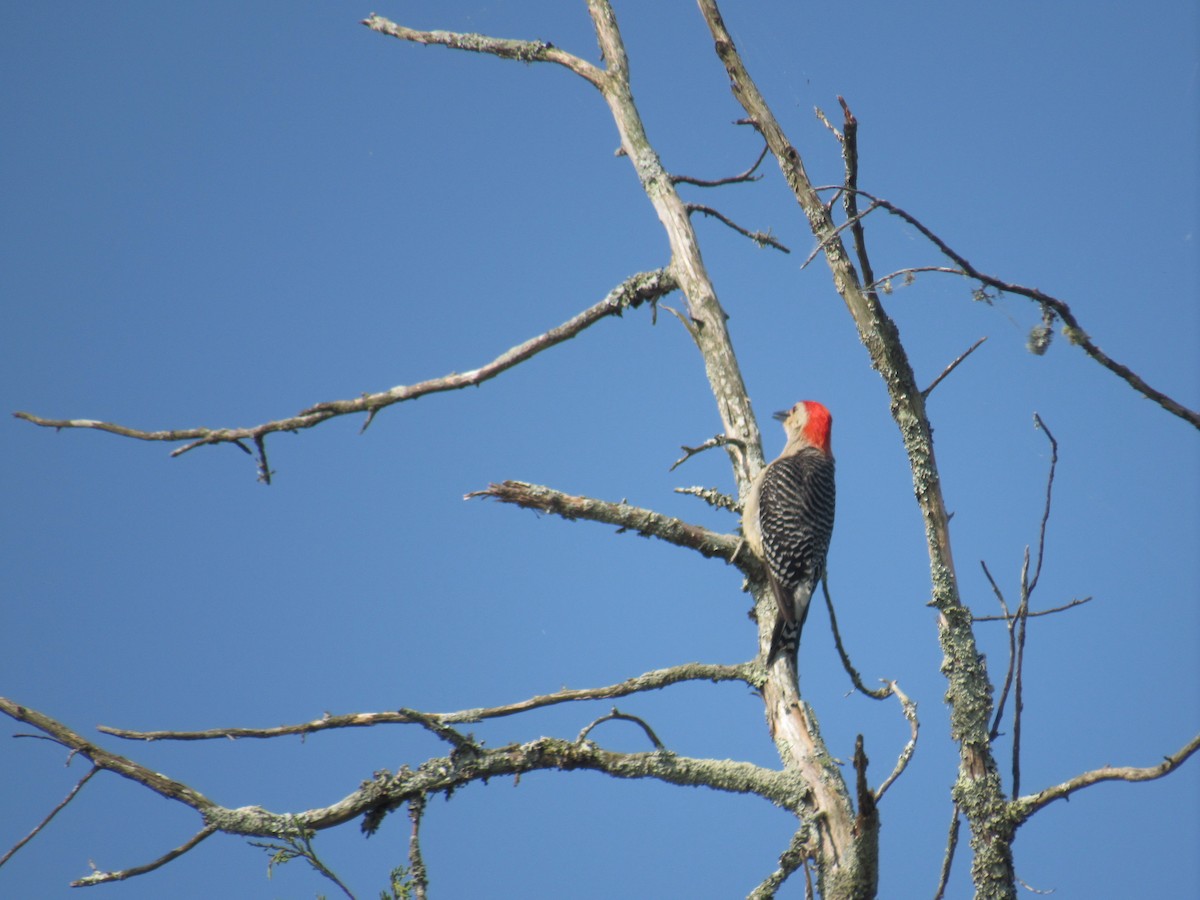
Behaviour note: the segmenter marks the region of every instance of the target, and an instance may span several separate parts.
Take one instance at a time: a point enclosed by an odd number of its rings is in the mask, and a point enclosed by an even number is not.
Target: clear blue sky
[[[566,71],[400,44],[357,25],[372,7],[343,3],[130,4],[0,5],[0,310],[0,408],[155,428],[256,425],[316,403],[473,368],[594,303],[630,273],[667,264],[665,238],[625,159],[599,94]],[[92,432],[53,433],[10,418],[3,426],[0,692],[90,734],[97,723],[144,729],[274,724],[405,706],[437,712],[507,702],[562,687],[596,686],[683,661],[742,662],[756,647],[737,571],[679,549],[461,496],[505,477],[647,506],[729,532],[737,522],[673,491],[680,484],[733,488],[727,464],[714,452],[669,473],[681,444],[696,445],[720,429],[696,351],[673,316],[612,319],[483,387],[387,409],[363,437],[349,419],[269,441],[275,485],[257,485],[251,459],[227,446],[170,459],[167,448]],[[840,180],[838,148],[811,112],[845,95],[861,121],[862,185],[916,214],[983,270],[1061,296],[1104,350],[1192,408],[1200,406],[1200,319],[1197,278],[1197,15],[1194,3],[1128,4],[869,4],[837,9],[780,2],[724,9],[747,62],[820,184]],[[979,613],[996,612],[981,558],[1013,599],[1024,545],[1036,540],[1049,448],[1031,418],[1038,411],[1060,441],[1059,474],[1037,607],[1093,595],[1094,603],[1029,628],[1022,789],[1031,791],[1104,764],[1152,765],[1200,726],[1198,435],[1058,338],[1044,358],[1023,349],[1037,312],[1019,298],[973,304],[967,283],[929,275],[887,298],[923,382],[982,335],[990,340],[930,398],[962,590]],[[686,195],[779,237],[794,253],[760,250],[710,220],[698,225],[771,456],[782,443],[768,413],[810,396],[834,410],[840,505],[829,565],[843,634],[866,678],[896,678],[921,707],[921,746],[882,806],[882,897],[931,897],[943,853],[954,770],[919,515],[887,398],[820,263],[799,271],[814,243],[772,164],[760,183]],[[423,846],[437,897],[741,897],[774,866],[793,829],[788,816],[756,800],[572,773],[497,780],[430,803]],[[1060,898],[1200,895],[1200,764],[1164,781],[1096,786],[1041,813],[1016,841],[1019,876]],[[337,801],[377,769],[413,765],[446,749],[416,728],[390,728],[277,742],[139,745],[100,740],[228,805],[299,811]],[[693,4],[617,3],[649,135],[671,171],[715,178],[744,169],[758,154]],[[196,815],[104,774],[0,874],[2,896],[66,898],[70,879],[150,861],[196,831]],[[623,702],[679,753],[778,765],[756,698],[740,686],[695,685]],[[267,878],[263,851],[221,836],[158,872],[100,892],[119,898],[308,898],[335,890],[297,862]],[[821,609],[806,629],[801,676],[833,751],[847,760],[861,731],[879,783],[908,735],[896,708],[848,695]],[[375,9],[406,24],[547,40],[594,60],[595,44],[583,2],[404,2]],[[32,828],[87,769],[10,723],[0,739],[0,846]],[[361,898],[376,897],[405,851],[408,822],[399,814],[368,842],[353,826],[319,836],[317,848]],[[575,733],[608,708],[593,704],[476,727],[488,744]],[[941,262],[913,230],[875,216],[867,222],[878,271]],[[618,750],[645,746],[634,729],[612,722],[594,736]],[[979,631],[996,678],[1006,663],[1001,625]],[[965,831],[950,896],[970,894]]]

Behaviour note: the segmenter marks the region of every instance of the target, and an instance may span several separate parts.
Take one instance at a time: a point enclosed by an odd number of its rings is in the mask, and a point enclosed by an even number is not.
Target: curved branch
[[[156,870],[188,852],[217,831],[213,825],[205,825],[202,829],[182,844],[152,861],[146,864],[112,872],[97,872],[72,882],[70,887],[84,887],[124,880]]]
[[[707,216],[714,217],[731,229],[750,239],[760,247],[771,247],[789,255],[791,250],[767,232],[756,231],[752,232],[739,225],[728,217],[712,207],[701,204],[689,203],[685,205],[689,212],[700,212]]]
[[[882,208],[913,226],[955,264],[963,275],[986,286],[1004,292],[1026,297],[1053,311],[1063,321],[1068,341],[1078,345],[1098,363],[1125,381],[1128,385],[1172,414],[1200,429],[1200,414],[1152,387],[1128,367],[1115,361],[1101,350],[1082,327],[1067,303],[1038,289],[1009,282],[981,272],[914,216],[892,203],[861,190],[855,191],[871,201],[872,206]],[[931,271],[947,271],[934,267]],[[893,276],[886,276],[881,282]]]
[[[698,187],[711,188],[737,183],[760,180],[762,176],[754,174],[761,164],[770,150],[765,144],[757,159],[751,167],[738,175],[712,180],[707,180],[685,175],[671,175],[671,184],[687,184]]]
[[[251,453],[241,442],[252,439],[260,450],[260,469],[265,470],[266,460],[261,441],[265,435],[278,432],[292,432],[313,427],[335,416],[367,412],[366,428],[378,411],[391,405],[429,394],[479,385],[551,347],[575,337],[587,327],[609,316],[620,316],[628,308],[636,308],[647,302],[653,303],[679,287],[669,270],[660,269],[631,276],[611,291],[604,299],[558,326],[511,349],[479,368],[369,394],[354,399],[319,403],[294,416],[250,427],[213,429],[208,428],[144,431],[121,425],[86,419],[50,420],[25,412],[14,412],[14,416],[40,426],[55,428],[90,428],[144,441],[192,442],[170,454],[175,457],[202,445],[232,443]]]
[[[1115,780],[1133,782],[1153,780],[1163,777],[1176,769],[1200,749],[1200,734],[1197,734],[1177,752],[1164,758],[1163,762],[1155,766],[1141,768],[1105,766],[1079,775],[1060,784],[1012,801],[1010,807],[1018,822],[1023,822],[1040,809],[1059,799],[1065,799],[1077,791],[1098,783]]]
[[[612,685],[583,689],[568,689],[496,707],[475,708],[446,713],[426,714],[443,725],[470,723],[509,716],[562,703],[614,699],[645,691],[657,690],[676,684],[691,681],[741,681],[749,685],[755,685],[753,663],[732,666],[690,663],[665,669],[654,670]],[[219,728],[200,731],[136,731],[100,725],[97,730],[119,738],[146,741],[169,740],[185,741],[246,738],[261,739],[309,734],[327,730],[393,724],[413,724],[416,720],[403,712],[385,712],[330,715],[309,722],[268,728]]]
[[[876,700],[883,700],[893,694],[895,682],[885,682],[885,687],[877,689],[867,688],[863,682],[859,673],[850,659],[842,641],[836,615],[828,588],[827,578],[823,578],[822,583],[822,588],[828,614],[830,618],[831,628],[836,648],[844,668],[850,678],[854,688],[864,695]]]
[[[907,767],[915,751],[920,727],[916,704],[899,687],[895,680],[887,683],[890,691],[896,695],[901,704],[903,713],[910,726],[910,738],[901,752],[894,769],[874,793],[874,800],[877,804],[890,786],[897,780]]]
[[[656,751],[663,752],[670,752],[648,723],[640,717],[621,712],[614,706],[609,713],[596,719],[583,728],[576,739],[576,743],[582,743],[593,730],[604,722],[617,720],[628,721],[638,725],[653,745]]]

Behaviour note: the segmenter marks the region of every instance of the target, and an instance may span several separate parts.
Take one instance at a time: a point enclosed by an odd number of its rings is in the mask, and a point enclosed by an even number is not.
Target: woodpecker
[[[785,651],[794,658],[813,592],[824,575],[835,510],[835,466],[830,444],[832,417],[827,408],[817,401],[801,401],[788,410],[773,414],[782,423],[788,440],[780,456],[763,469],[752,485],[743,509],[743,532],[748,544],[765,561],[772,590],[779,610],[767,658],[768,667]]]

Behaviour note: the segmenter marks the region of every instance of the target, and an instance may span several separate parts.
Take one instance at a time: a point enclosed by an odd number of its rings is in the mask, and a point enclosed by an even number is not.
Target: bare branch
[[[868,288],[881,290],[885,293],[891,293],[893,289],[890,282],[901,275],[905,276],[905,284],[910,284],[915,281],[914,274],[929,272],[948,274],[953,274],[966,277],[966,273],[956,268],[941,266],[914,266],[900,269],[878,278],[867,285]]]
[[[1025,617],[1030,618],[1054,614],[1065,611],[1084,604],[1093,600],[1092,596],[1075,599],[1065,604],[1049,609],[1027,612]],[[1010,617],[1006,615],[994,616],[974,616],[971,621],[978,622],[1009,621]]]
[[[763,232],[759,231],[751,232],[734,222],[726,216],[713,208],[702,204],[688,203],[686,207],[688,212],[699,212],[717,219],[727,226],[753,241],[761,247],[769,246],[789,255],[791,250],[771,236],[769,232]]]
[[[735,176],[714,180],[705,180],[683,175],[671,175],[672,184],[687,184],[699,187],[710,188],[733,184],[760,180],[762,176],[754,174],[761,164],[769,151],[769,147],[765,146],[754,163],[749,169]]]
[[[987,340],[987,336],[983,336],[947,366],[939,376],[927,387],[922,391],[922,395],[927,398],[932,391],[968,357],[980,346]]]
[[[853,227],[879,206],[872,204],[865,210],[855,213],[853,217],[831,229],[810,253],[801,265],[800,270],[807,268],[820,254],[826,251],[845,229]]]
[[[1021,582],[1021,596],[1015,618],[1016,650],[1013,702],[1012,755],[1012,798],[1019,795],[1023,704],[1023,664],[1028,622],[1027,616],[1029,599],[1028,583],[1028,573],[1030,561],[1029,546],[1025,547],[1020,578]]]
[[[420,826],[427,800],[425,794],[410,798],[408,802],[408,816],[412,826],[410,835],[409,848],[409,871],[415,900],[427,900],[428,880],[427,871],[420,848]]]
[[[658,780],[677,785],[704,786],[727,792],[756,795],[798,814],[808,794],[807,786],[791,772],[771,770],[744,762],[699,759],[658,752],[629,754],[606,751],[591,742],[576,743],[548,737],[492,749],[477,747],[474,753],[454,753],[448,758],[429,759],[415,771],[403,768],[395,774],[382,771],[345,798],[329,806],[296,813],[274,813],[257,806],[230,809],[216,805],[196,791],[87,742],[69,728],[35,711],[0,697],[0,710],[51,735],[55,741],[89,758],[99,767],[116,771],[167,798],[186,803],[201,812],[206,827],[191,840],[148,866],[117,873],[100,873],[78,883],[84,884],[117,879],[153,869],[188,851],[215,830],[243,836],[282,838],[323,830],[363,816],[365,825],[378,825],[384,815],[415,796],[448,792],[474,781],[538,770],[590,769],[621,778]]]
[[[826,578],[822,580],[822,587],[836,648],[838,652],[845,670],[849,676],[855,689],[867,696],[877,700],[882,700],[892,695],[894,687],[890,686],[878,689],[870,689],[865,686],[858,671],[853,665],[843,645]]]
[[[717,509],[724,509],[735,513],[740,511],[740,505],[735,499],[717,489],[698,486],[691,486],[687,487],[678,487],[674,489],[674,493],[685,494],[695,496]]]
[[[319,403],[294,416],[250,427],[217,429],[203,428],[151,431],[144,431],[115,424],[86,419],[53,420],[18,411],[14,416],[40,426],[55,428],[90,428],[140,440],[170,442],[192,442],[173,451],[174,457],[200,446],[232,442],[254,455],[241,441],[252,440],[260,449],[258,460],[260,476],[269,471],[261,442],[266,435],[277,432],[292,432],[313,427],[335,416],[366,412],[370,417],[387,406],[434,393],[476,386],[525,361],[546,349],[573,338],[589,326],[609,316],[619,316],[628,308],[636,308],[647,302],[653,303],[678,288],[677,282],[666,269],[634,275],[612,290],[603,300],[558,326],[511,349],[480,368],[361,396],[355,399]]]
[[[45,828],[56,815],[70,803],[83,787],[96,773],[100,771],[100,767],[94,765],[91,769],[74,785],[65,798],[50,811],[41,822],[37,825],[24,837],[17,841],[0,859],[0,868],[41,831]]]
[[[155,870],[188,852],[218,830],[215,826],[205,825],[202,829],[182,844],[167,853],[147,864],[113,872],[97,872],[70,883],[72,887],[81,887],[126,880]]]
[[[844,113],[844,133],[841,138],[842,151],[845,171],[845,190],[843,194],[843,203],[851,228],[851,235],[863,284],[872,285],[875,280],[866,245],[865,234],[862,222],[863,216],[859,216],[857,203],[858,165],[857,134],[858,123],[844,98],[839,95],[837,99]],[[873,288],[867,287],[868,296],[874,296]]]
[[[832,133],[839,144],[844,142],[844,137],[842,133],[837,127],[833,125],[824,112],[820,107],[814,107],[814,113],[817,119]]]
[[[1032,893],[1040,895],[1049,895],[1054,893],[1056,889],[1038,889],[1033,887],[1019,877],[1016,880],[1024,889]]]
[[[877,807],[877,799],[875,793],[870,789],[868,779],[868,770],[869,760],[865,752],[865,744],[862,734],[856,735],[853,763],[856,777],[856,798],[858,802],[858,819],[859,823],[876,822],[878,818]]]
[[[731,438],[726,435],[716,435],[695,448],[684,445],[679,448],[684,451],[684,455],[675,461],[668,471],[673,471],[693,456],[710,449],[732,445],[740,445],[744,450],[744,442]]]
[[[1033,416],[1035,427],[1043,431],[1051,444],[1051,459],[1048,473],[1043,514],[1040,522],[1036,565],[1033,576],[1026,589],[1026,593],[1031,596],[1039,580],[1044,558],[1045,537],[1052,504],[1052,493],[1058,458],[1058,443],[1039,415],[1035,412]]]
[[[1014,629],[1014,620],[1010,612],[1003,594],[987,566],[985,561],[981,560],[980,565],[1003,611],[1003,619],[1006,623],[1008,633],[1009,651],[1008,665],[999,700],[995,705],[994,716],[989,732],[990,739],[995,740],[999,735],[999,725],[1002,720],[1009,693],[1011,689],[1016,663],[1016,641]]]
[[[1021,717],[1023,710],[1023,662],[1031,597],[1038,580],[1043,562],[1046,531],[1052,504],[1052,491],[1057,462],[1057,443],[1038,415],[1034,413],[1035,426],[1044,429],[1051,444],[1052,454],[1047,481],[1045,503],[1039,529],[1038,557],[1034,576],[1030,578],[1030,549],[1025,547],[1020,576],[1020,598],[1016,612],[1010,615],[1005,599],[985,563],[981,561],[982,568],[1003,610],[1009,636],[1009,660],[1000,699],[997,705],[990,732],[993,741],[999,734],[999,725],[1002,720],[1009,691],[1013,689],[1014,705],[1012,733],[1012,794],[1014,798],[1019,795],[1020,777]]]
[[[1067,798],[1077,791],[1089,786],[1107,781],[1141,782],[1161,778],[1175,770],[1200,749],[1200,734],[1199,733],[1175,753],[1164,758],[1163,763],[1145,768],[1105,766],[1079,775],[1067,781],[1034,794],[1019,798],[1011,802],[1010,809],[1018,822],[1023,822],[1039,810],[1057,800]]]
[[[417,723],[436,736],[450,744],[457,751],[476,751],[478,747],[473,738],[464,735],[447,725],[442,718],[436,715],[429,715],[413,709],[401,707],[397,712],[409,721]]]
[[[639,726],[652,743],[656,751],[663,752],[668,752],[667,748],[646,721],[638,716],[622,713],[614,706],[609,713],[595,720],[583,728],[576,739],[577,744],[583,742],[593,729],[604,722],[618,720],[630,721]]]
[[[453,49],[486,54],[528,63],[537,62],[548,62],[564,66],[597,87],[603,87],[605,75],[603,70],[573,55],[559,49],[549,42],[503,39],[476,34],[441,31],[421,31],[401,26],[375,13],[360,23],[377,32],[403,40],[426,45],[439,45]]]
[[[1081,326],[1067,303],[1040,290],[1023,286],[988,275],[977,269],[933,232],[913,216],[895,205],[860,189],[856,192],[871,201],[873,207],[880,207],[909,223],[936,246],[940,252],[952,260],[966,276],[996,290],[1026,297],[1042,305],[1043,309],[1049,309],[1063,321],[1068,340],[1078,345],[1098,363],[1122,379],[1134,389],[1169,412],[1200,428],[1200,413],[1186,407],[1165,394],[1153,388],[1132,370],[1109,357],[1093,342]]]
[[[778,890],[792,873],[803,866],[809,854],[810,828],[804,825],[793,834],[788,848],[779,857],[780,866],[750,892],[747,900],[768,900],[775,897]],[[807,896],[811,896],[811,882]]]
[[[756,683],[753,663],[734,666],[690,663],[684,665],[651,671],[619,683],[598,688],[568,689],[496,707],[468,709],[454,712],[424,714],[443,724],[471,723],[514,715],[563,703],[614,699],[645,691],[658,690],[676,684],[691,681],[741,681],[752,686]],[[305,735],[326,730],[394,724],[412,724],[415,720],[402,712],[390,711],[326,716],[309,722],[268,728],[219,728],[200,731],[135,731],[98,725],[98,730],[122,739],[149,741],[165,740],[266,739],[285,736]]]
[[[96,767],[111,771],[144,785],[164,797],[178,801],[204,814],[217,805],[203,795],[187,786],[142,766],[126,758],[102,749],[59,722],[33,709],[16,703],[0,696],[0,711],[16,720],[33,725],[60,745],[89,759]]]
[[[750,564],[744,559],[733,559],[741,541],[734,535],[720,534],[647,509],[563,493],[547,487],[509,480],[466,495],[464,499],[489,497],[508,503],[557,515],[568,520],[583,519],[616,525],[621,531],[632,530],[644,537],[655,537],[672,544],[696,550],[706,557],[717,557],[744,568]]]
[[[960,815],[960,810],[957,804],[953,805],[952,818],[947,839],[947,843],[938,884],[933,900],[940,900],[944,897],[958,840],[961,822]]]
[[[893,771],[875,792],[874,798],[877,804],[888,788],[897,780],[907,767],[914,753],[918,738],[919,726],[916,704],[900,689],[894,680],[888,683],[890,692],[895,694],[901,703],[903,713],[910,726],[910,738],[901,752]]]

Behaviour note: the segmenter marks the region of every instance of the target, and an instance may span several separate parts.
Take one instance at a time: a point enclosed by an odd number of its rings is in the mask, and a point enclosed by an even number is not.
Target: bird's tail
[[[815,586],[801,585],[796,589],[791,601],[791,616],[785,615],[783,603],[780,603],[780,610],[776,620],[767,657],[767,667],[771,666],[780,655],[787,653],[794,662],[797,660],[800,637],[809,609],[812,594]]]
[[[786,653],[793,661],[797,660],[800,631],[800,627],[797,622],[786,619],[783,615],[779,615],[776,620],[767,657],[766,665],[770,667],[779,656]]]

